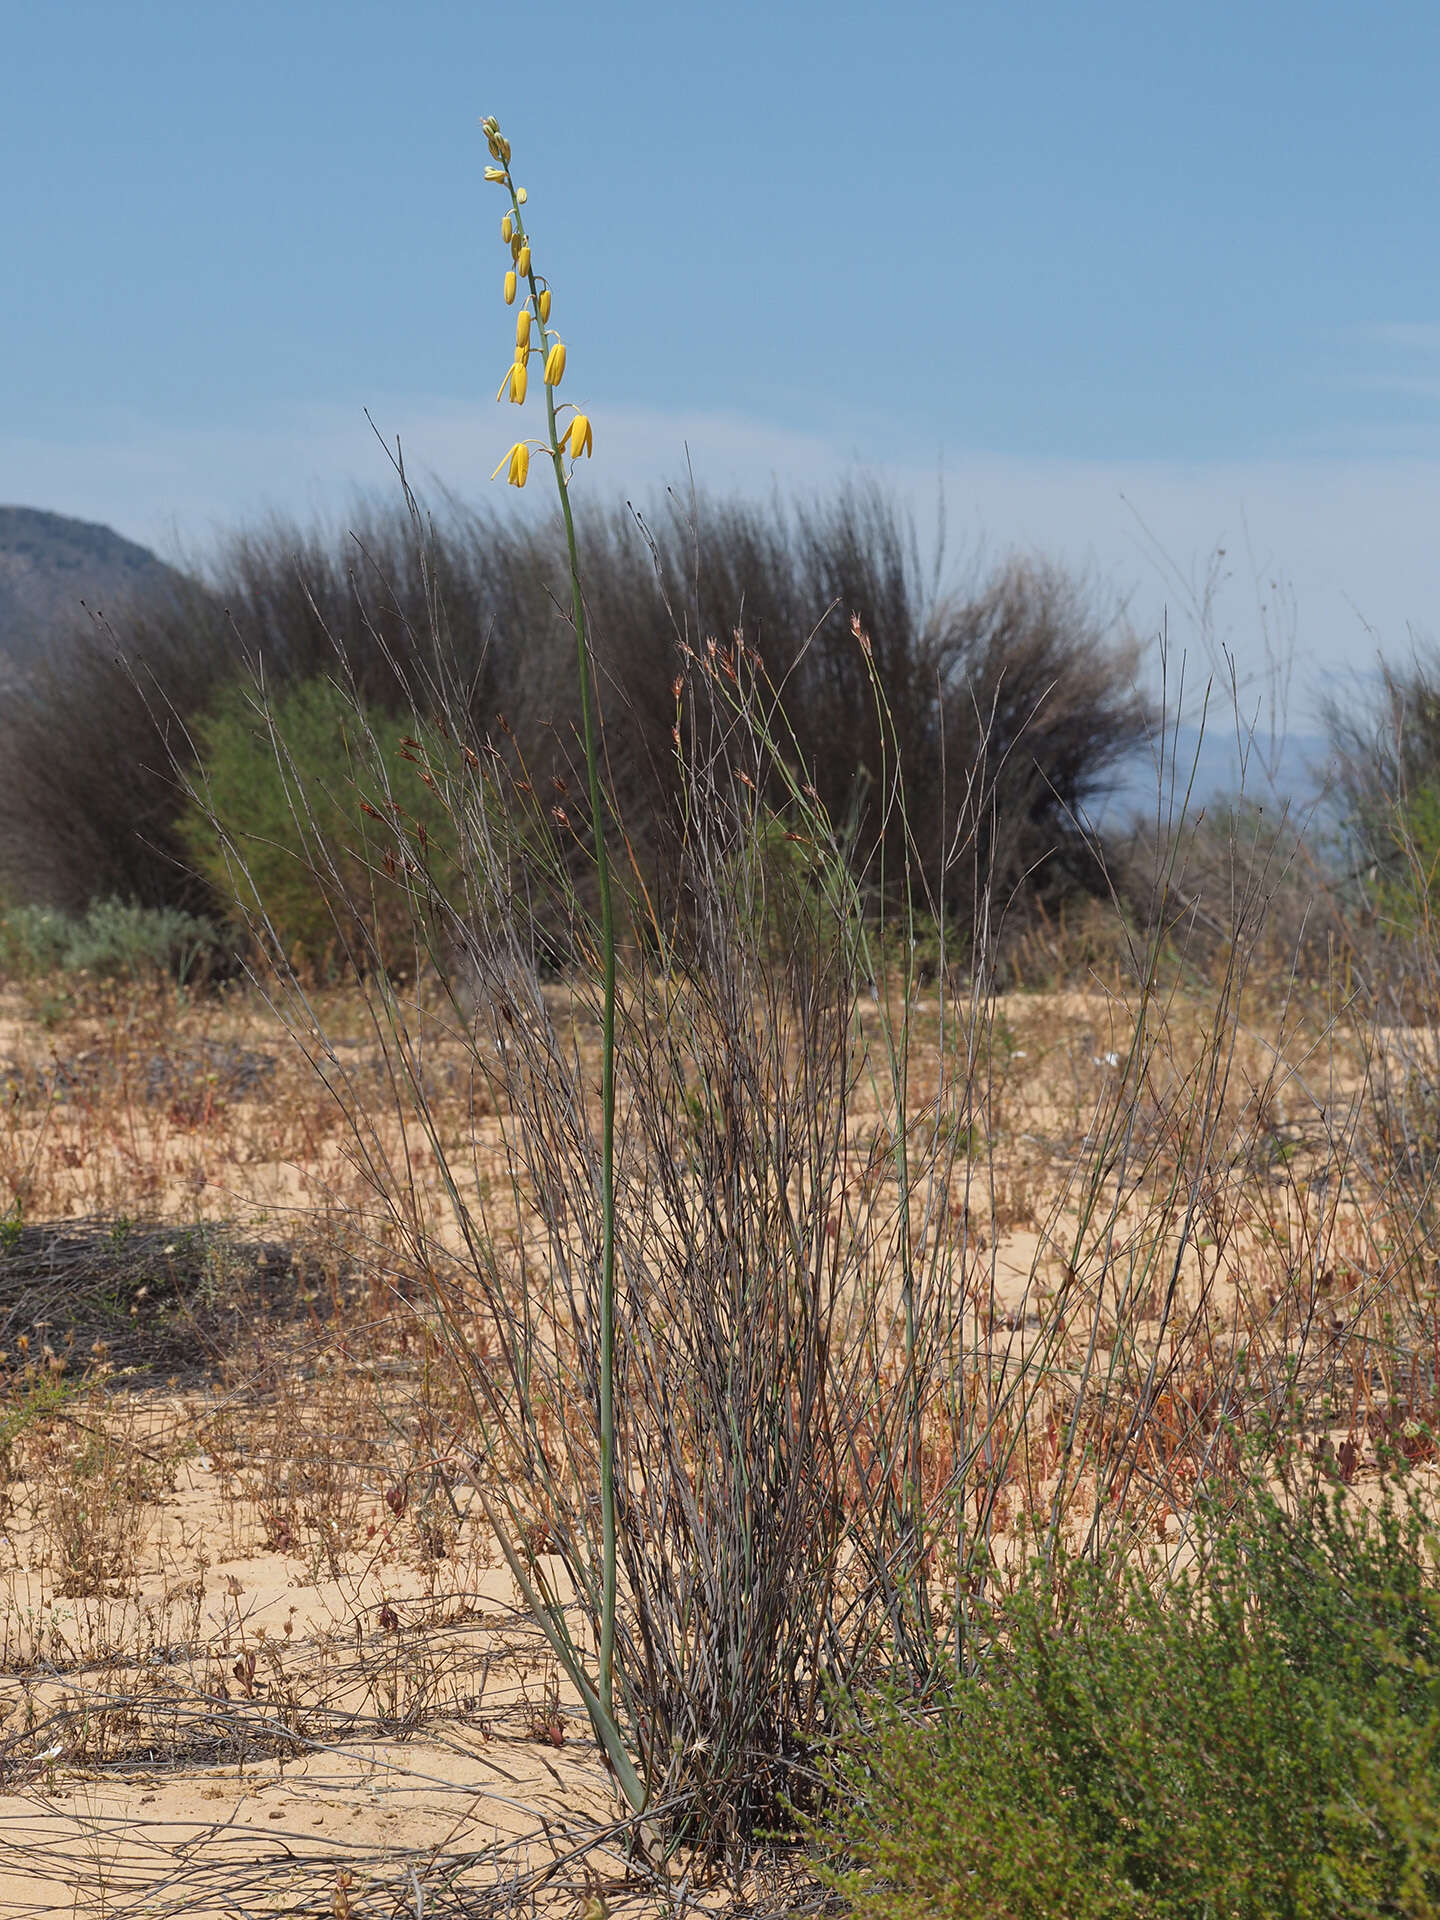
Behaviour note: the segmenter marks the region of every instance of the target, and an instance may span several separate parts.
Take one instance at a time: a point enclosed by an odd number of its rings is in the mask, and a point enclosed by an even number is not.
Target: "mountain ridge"
[[[75,626],[86,614],[106,611],[106,601],[124,600],[179,581],[179,575],[148,548],[121,535],[106,525],[26,506],[0,504],[0,655],[21,668],[35,663],[55,635]]]

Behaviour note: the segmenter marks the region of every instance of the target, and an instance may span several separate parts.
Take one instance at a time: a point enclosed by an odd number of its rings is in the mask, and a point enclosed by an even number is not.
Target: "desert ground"
[[[576,1696],[535,1624],[478,1505],[468,1404],[421,1278],[407,1272],[348,1109],[252,986],[182,995],[169,985],[104,985],[12,986],[0,1002],[0,1575],[0,1912],[9,1915],[419,1914],[477,1912],[502,1884],[513,1909],[596,1913],[625,1904],[631,1863],[607,1829],[622,1811]],[[1228,1444],[1226,1419],[1294,1393],[1308,1444],[1362,1486],[1386,1445],[1425,1461],[1437,1382],[1423,1200],[1381,1153],[1384,1062],[1418,1040],[1357,1025],[1322,996],[1265,990],[1239,1006],[1226,982],[1190,981],[1145,1016],[1161,1038],[1136,1066],[1134,1002],[1098,981],[1001,995],[985,1008],[985,1100],[941,1164],[948,1233],[965,1236],[965,1338],[996,1380],[1034,1378],[990,1436],[1009,1448],[985,1495],[996,1565],[1062,1483],[1057,1425],[1087,1407],[1093,1464],[1065,1493],[1079,1531],[1110,1509],[1161,1543],[1182,1530],[1186,1496]],[[404,1131],[363,997],[337,988],[314,1001],[348,1088],[372,1086],[374,1128]],[[431,1057],[433,1109],[476,1167],[504,1160],[504,1116],[477,1110],[461,1044]],[[933,982],[913,987],[901,1024],[917,1112],[934,1096],[956,1012]],[[857,1180],[894,1184],[866,1104],[883,1098],[860,1076],[854,1086]],[[1129,1170],[1096,1158],[1117,1114],[1127,1115]],[[695,1870],[686,1897],[713,1906],[723,1897]],[[1108,1374],[1081,1375],[1099,1340]]]

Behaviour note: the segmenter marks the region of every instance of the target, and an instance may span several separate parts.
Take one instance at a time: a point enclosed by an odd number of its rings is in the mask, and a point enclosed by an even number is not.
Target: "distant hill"
[[[93,612],[177,581],[177,575],[147,548],[122,537],[106,526],[26,507],[0,506],[0,654],[20,668],[32,663],[56,633],[84,617],[81,602]]]

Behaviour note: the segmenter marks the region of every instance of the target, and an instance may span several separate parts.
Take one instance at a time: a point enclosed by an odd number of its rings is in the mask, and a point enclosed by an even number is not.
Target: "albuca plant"
[[[521,1562],[507,1528],[495,1520],[508,1561],[544,1625],[568,1674],[580,1689],[597,1735],[633,1808],[642,1810],[647,1796],[615,1717],[614,1675],[618,1577],[615,1417],[616,1337],[615,1055],[617,960],[615,915],[601,782],[594,680],[566,462],[593,455],[593,433],[588,416],[564,403],[571,416],[562,435],[556,393],[566,370],[566,346],[550,326],[552,295],[548,282],[535,268],[525,219],[526,189],[516,185],[511,170],[511,146],[492,116],[482,123],[494,165],[486,169],[486,179],[507,192],[511,208],[501,219],[501,236],[513,260],[503,279],[506,305],[514,305],[521,288],[513,361],[498,394],[521,406],[526,400],[530,357],[537,354],[542,364],[546,430],[543,446],[552,463],[569,559],[585,768],[600,911],[599,958],[602,975],[599,1203],[601,1236],[598,1314],[599,1495],[602,1532],[598,1661],[593,1681],[564,1625],[565,1615],[554,1594],[543,1591]],[[530,442],[516,441],[504,465],[510,484],[523,487],[528,475]]]
[[[825,805],[786,711],[784,683],[743,628],[715,635],[678,622],[657,700],[668,700],[675,803],[653,861],[638,854],[606,753],[601,694],[570,499],[577,461],[593,452],[590,420],[557,401],[568,370],[507,139],[486,121],[516,341],[499,400],[524,408],[538,363],[544,432],[516,440],[495,474],[524,487],[538,458],[552,473],[571,580],[563,631],[579,683],[576,763],[497,722],[480,728],[464,673],[449,666],[424,519],[407,493],[434,633],[400,677],[410,712],[347,729],[365,833],[360,862],[405,905],[412,965],[357,964],[376,1042],[367,1062],[326,1040],[324,1015],[293,970],[233,824],[210,818],[275,966],[276,1005],[348,1116],[350,1149],[383,1213],[382,1256],[423,1296],[469,1395],[472,1482],[520,1590],[575,1690],[637,1827],[736,1859],[818,1789],[818,1757],[854,1700],[881,1679],[922,1705],[984,1644],[985,1598],[1032,1549],[1049,1561],[1161,1539],[1181,1548],[1195,1513],[1239,1472],[1237,1442],[1323,1400],[1367,1288],[1320,1323],[1312,1301],[1339,1229],[1299,1173],[1291,1196],[1304,1230],[1257,1239],[1229,1170],[1254,1153],[1283,1070],[1275,1048],[1257,1086],[1237,1089],[1237,1033],[1267,876],[1260,866],[1236,890],[1232,933],[1202,1021],[1161,989],[1164,912],[1126,935],[1129,962],[1075,1092],[1078,1150],[1056,1151],[1026,1273],[1001,1270],[994,1142],[1002,1123],[1007,1042],[994,993],[1006,763],[1024,744],[990,715],[955,782],[914,825],[883,653],[853,607],[845,628],[873,707],[873,787],[842,825]],[[429,1097],[438,1061],[474,1088],[473,1122],[460,1137]],[[302,846],[329,889],[342,863],[292,780]],[[945,952],[952,878],[972,929],[961,987]],[[1186,851],[1179,837],[1157,856],[1156,901],[1176,898]],[[1348,1109],[1326,1107],[1331,1166],[1346,1166]],[[374,1056],[388,1065],[392,1112],[375,1111]]]

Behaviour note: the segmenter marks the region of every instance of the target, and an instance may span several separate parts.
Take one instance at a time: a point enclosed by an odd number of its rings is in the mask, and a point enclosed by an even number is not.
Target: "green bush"
[[[0,972],[14,978],[35,979],[59,972],[86,972],[99,978],[140,978],[150,974],[167,974],[184,984],[208,973],[226,957],[220,934],[210,921],[174,908],[149,908],[113,899],[95,902],[84,914],[71,915],[36,907],[13,907],[0,916]]]
[[[1391,804],[1389,826],[1391,844],[1388,860],[1376,863],[1372,892],[1375,909],[1380,918],[1406,934],[1433,927],[1440,905],[1440,784],[1428,779]]]
[[[60,970],[75,922],[73,917],[36,906],[15,906],[0,916],[0,969],[7,977],[38,978]]]
[[[420,759],[443,763],[443,744],[428,736],[423,747],[406,747],[416,721],[366,713],[348,691],[329,680],[316,677],[277,696],[264,711],[252,686],[232,685],[194,729],[200,764],[196,796],[180,826],[192,861],[218,898],[235,901],[247,920],[262,909],[285,956],[319,974],[372,963],[377,954],[389,965],[413,951],[413,922],[395,857],[398,833],[422,837],[437,868],[445,870],[449,823],[439,794],[421,778]]]
[[[1247,1515],[1204,1548],[1199,1572],[1156,1588],[1131,1567],[1072,1567],[1050,1581],[1037,1574],[991,1618],[990,1653],[951,1686],[942,1713],[920,1720],[888,1701],[873,1728],[837,1761],[825,1876],[866,1920],[989,1915],[995,1920],[1096,1920],[1122,1915],[1158,1920],[1245,1920],[1394,1915],[1426,1920],[1440,1914],[1440,1620],[1431,1580],[1433,1547],[1416,1507],[1387,1500],[1375,1517],[1338,1491],[1285,1508],[1261,1494]]]

